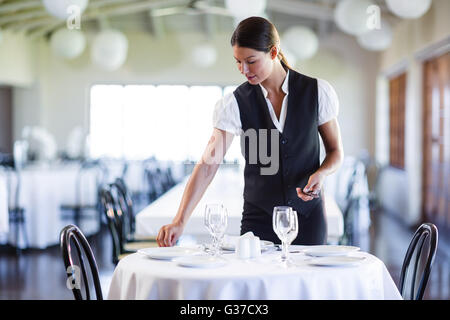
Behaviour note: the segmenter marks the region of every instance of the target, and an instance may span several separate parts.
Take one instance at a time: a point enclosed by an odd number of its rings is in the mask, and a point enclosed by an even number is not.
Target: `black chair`
[[[400,277],[400,291],[404,299],[413,300],[422,300],[426,287],[437,250],[438,240],[438,231],[435,225],[431,223],[423,223],[414,234],[411,241],[405,256]]]
[[[8,202],[9,224],[13,227],[14,233],[16,253],[19,254],[21,253],[21,249],[19,241],[20,237],[20,229],[22,232],[26,249],[28,246],[28,238],[26,228],[26,224],[25,209],[21,207],[19,201],[20,201],[21,179],[21,175],[18,169],[8,168],[6,172],[7,172],[7,185],[9,197],[10,201]],[[15,187],[13,187],[13,180],[15,180]]]
[[[135,233],[135,213],[133,207],[133,203],[127,187],[123,179],[121,178],[116,178],[115,182],[110,185],[113,196],[117,205],[116,209],[121,222],[123,234],[122,238],[123,238],[126,243],[139,242],[155,242],[157,237],[150,237],[136,238]]]
[[[98,160],[87,160],[82,163],[77,175],[75,191],[75,202],[68,204],[62,204],[60,208],[63,212],[62,217],[63,220],[72,220],[75,225],[80,226],[81,220],[86,219],[99,219],[99,223],[101,224],[101,216],[99,204],[98,193],[97,198],[94,203],[84,203],[81,196],[82,190],[85,186],[83,185],[82,181],[88,171],[93,169],[96,170],[96,188],[99,189],[99,186],[103,184],[107,175],[107,170]],[[86,211],[98,212],[98,216],[94,214],[85,214]]]
[[[112,260],[115,265],[126,256],[142,248],[155,247],[158,245],[155,241],[149,242],[127,242],[124,236],[123,215],[122,217],[121,211],[113,195],[114,190],[112,190],[113,184],[109,184],[100,189],[100,195],[102,210],[106,218],[108,227],[112,240]]]
[[[77,226],[69,225],[62,229],[60,236],[60,246],[63,260],[66,270],[68,279],[66,283],[69,288],[71,288],[76,300],[84,300],[83,297],[81,287],[85,286],[85,300],[91,300],[91,290],[90,280],[92,280],[97,300],[103,300],[102,290],[101,288],[97,264],[91,248],[85,236]],[[89,274],[85,264],[84,256],[87,260],[90,272]],[[74,243],[76,250],[70,245]],[[73,254],[76,251],[77,255]],[[77,261],[79,265],[76,264]]]

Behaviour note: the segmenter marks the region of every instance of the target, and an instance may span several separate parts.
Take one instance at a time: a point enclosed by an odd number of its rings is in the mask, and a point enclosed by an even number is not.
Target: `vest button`
[[[291,206],[293,202],[292,200],[288,200],[287,203],[290,207]]]
[[[281,143],[284,144],[288,143],[287,142],[287,140],[288,139],[285,138],[281,139]]]
[[[284,158],[288,158],[288,154],[284,154]]]

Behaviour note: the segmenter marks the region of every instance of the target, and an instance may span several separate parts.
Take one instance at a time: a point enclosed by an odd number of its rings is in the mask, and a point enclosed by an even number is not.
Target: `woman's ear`
[[[274,60],[278,55],[279,51],[277,47],[276,46],[272,46],[270,53],[271,59]]]

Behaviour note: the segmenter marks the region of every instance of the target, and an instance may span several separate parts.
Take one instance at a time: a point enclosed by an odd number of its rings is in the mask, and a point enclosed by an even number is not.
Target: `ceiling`
[[[224,0],[91,0],[87,8],[81,16],[81,25],[83,30],[94,30],[106,25],[117,28],[123,31],[147,31],[158,37],[168,32],[195,31],[203,31],[212,36],[217,32],[231,32],[234,27],[233,19],[224,8]],[[279,32],[282,32],[291,26],[300,24],[308,26],[315,30],[320,38],[336,30],[333,15],[334,8],[339,0],[267,0],[267,16],[276,26]],[[41,0],[0,0],[0,29],[20,33],[24,33],[31,38],[37,38],[50,35],[54,31],[65,26],[66,22],[53,17],[45,9]],[[393,19],[387,11],[384,0],[375,0],[381,9],[384,16],[388,15]]]

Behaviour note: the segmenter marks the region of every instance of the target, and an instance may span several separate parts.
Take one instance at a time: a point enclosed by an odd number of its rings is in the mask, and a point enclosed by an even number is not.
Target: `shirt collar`
[[[287,95],[289,90],[288,88],[289,70],[287,70],[286,76],[283,83],[281,88],[283,92]],[[260,83],[259,85],[261,88],[263,94],[266,99],[268,96],[268,92]]]

